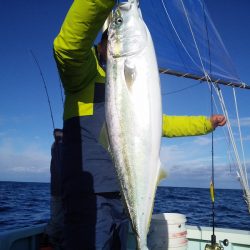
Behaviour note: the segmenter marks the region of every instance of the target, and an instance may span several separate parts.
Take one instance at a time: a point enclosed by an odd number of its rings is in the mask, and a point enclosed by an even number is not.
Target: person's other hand
[[[210,120],[214,129],[218,126],[224,126],[226,123],[226,119],[224,115],[216,114],[214,116],[213,114],[210,118]]]

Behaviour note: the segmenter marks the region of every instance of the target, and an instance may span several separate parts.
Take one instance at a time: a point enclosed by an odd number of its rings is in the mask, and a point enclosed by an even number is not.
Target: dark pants
[[[104,103],[102,104],[95,104],[95,111],[94,116],[74,117],[64,122],[62,156],[62,175],[63,203],[65,215],[64,218],[64,237],[66,250],[126,250],[128,222],[118,190],[120,190],[112,160],[109,154],[99,142],[100,132],[105,119],[104,114]]]
[[[121,201],[119,193],[102,193],[98,194],[84,193],[83,193],[69,197],[65,197],[64,203],[65,207],[65,244],[67,250],[120,250],[126,250],[127,243],[128,221],[127,216],[125,213],[123,205]]]
[[[53,249],[56,250],[63,249],[63,240],[62,236],[63,230],[63,225],[64,217],[62,203],[62,197],[60,196],[53,196],[52,194],[51,199],[51,207],[50,205],[51,213],[51,217],[49,222],[46,228],[46,233],[49,237],[49,242],[53,245]]]

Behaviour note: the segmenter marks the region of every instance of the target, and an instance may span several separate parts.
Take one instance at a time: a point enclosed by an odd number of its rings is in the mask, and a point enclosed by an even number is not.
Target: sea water
[[[49,205],[50,207],[50,183],[44,183],[10,182],[0,182],[0,231],[10,230],[44,223],[48,221],[50,214]],[[212,215],[209,189],[193,188],[167,187],[158,187],[155,200],[154,213],[180,213],[186,215],[187,220],[186,225],[212,226]],[[242,190],[222,189],[218,189],[215,193],[215,227],[230,228],[246,230],[250,230],[250,215],[242,195]]]

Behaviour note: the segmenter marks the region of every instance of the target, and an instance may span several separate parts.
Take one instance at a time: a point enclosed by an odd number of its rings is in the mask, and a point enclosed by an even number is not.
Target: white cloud
[[[13,132],[17,131],[17,128],[20,128],[20,125],[27,124],[27,121],[33,121],[34,119],[30,114],[26,115],[27,114],[21,114],[17,115],[10,115],[6,116],[0,115],[0,125],[2,128],[0,129],[5,131],[5,133],[9,132]]]
[[[16,141],[11,138],[5,138],[5,140],[1,143],[0,148],[0,180],[5,180],[34,181],[34,180],[38,181],[45,182],[49,181],[50,172],[49,168],[50,160],[50,149],[47,153],[40,149],[39,144],[30,143],[24,146],[21,150],[17,148],[14,142]]]
[[[244,139],[242,140],[246,141],[250,141],[250,135],[248,135],[242,138]]]
[[[209,145],[210,144],[211,146],[211,138],[205,137],[199,137],[193,141],[195,142],[193,143],[200,145]]]
[[[243,127],[250,127],[250,117],[243,117],[245,118],[240,118],[240,126]],[[234,126],[238,126],[238,122],[237,119],[233,119],[231,120],[230,118],[231,125]]]
[[[196,139],[192,142],[201,146],[206,145],[211,145],[212,141],[211,137],[205,136],[200,136],[196,138]],[[217,142],[225,140],[225,137],[214,137],[214,143],[218,143]]]
[[[247,118],[240,119],[240,125],[242,126],[246,126],[250,127],[250,117],[245,117]]]
[[[210,145],[206,145],[207,139],[197,139],[192,142],[169,146],[163,145],[161,151],[161,159],[163,166],[167,169],[168,177],[160,185],[175,186],[203,187],[207,188],[209,185],[211,177],[211,164],[212,166],[211,160]],[[217,187],[224,188],[240,188],[240,185],[236,177],[236,170],[233,166],[231,171],[229,165],[224,156],[214,156],[214,163],[215,161],[214,167],[216,183]],[[248,171],[250,171],[250,165],[248,162]],[[218,138],[219,141],[221,138]]]
[[[196,145],[200,143],[195,143],[191,141],[190,142],[171,146],[162,145],[161,152],[161,159],[163,163],[165,162],[168,166],[179,165],[197,165],[197,163],[201,163],[208,162],[211,158],[211,156],[207,153],[210,152],[207,143],[202,144],[205,146],[201,147],[200,147]]]

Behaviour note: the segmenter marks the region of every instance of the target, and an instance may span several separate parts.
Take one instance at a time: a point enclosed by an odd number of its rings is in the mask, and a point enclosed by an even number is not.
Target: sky
[[[3,0],[0,3],[0,28],[1,32],[0,63],[0,181],[20,181],[49,182],[50,178],[49,166],[50,162],[50,150],[53,139],[52,133],[53,129],[48,103],[40,73],[31,55],[31,50],[38,60],[47,86],[51,104],[55,126],[61,128],[63,107],[60,91],[59,79],[52,52],[53,41],[59,31],[65,15],[72,1],[46,0],[42,1],[34,0],[11,1]],[[168,177],[160,184],[165,186],[209,187],[211,176],[211,135],[180,138],[162,138],[161,157],[162,164],[168,173]],[[249,68],[250,62],[250,34],[249,30],[250,20],[248,11],[250,7],[250,0],[206,0],[207,7],[214,22],[231,56],[236,69],[242,81],[250,84]],[[184,80],[176,77],[166,76],[162,78],[163,112],[172,115],[202,115],[211,116],[208,86],[204,84],[176,93],[167,94],[194,84],[192,80]],[[236,178],[235,165],[230,161],[227,153],[228,146],[223,129],[217,128],[214,135],[215,186],[219,188],[241,188]],[[250,111],[249,106],[250,90],[236,89],[246,161],[249,170],[250,166]],[[237,143],[239,143],[239,133],[236,126],[236,119],[232,88],[223,88],[224,97],[228,106],[228,110]]]

